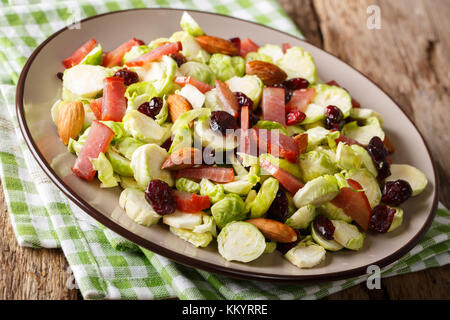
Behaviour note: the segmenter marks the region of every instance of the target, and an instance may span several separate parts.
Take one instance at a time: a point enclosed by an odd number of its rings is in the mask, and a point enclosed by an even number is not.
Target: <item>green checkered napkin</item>
[[[233,279],[186,267],[139,247],[100,225],[69,201],[52,183],[34,161],[18,129],[14,103],[16,81],[26,60],[36,46],[55,31],[82,18],[114,10],[144,7],[165,7],[188,8],[217,12],[259,22],[299,36],[299,31],[274,0],[206,0],[178,1],[160,0],[78,1],[0,0],[0,135],[0,174],[14,232],[20,245],[33,247],[62,248],[83,296],[88,299],[161,299],[175,297],[183,299],[318,299],[365,281],[367,276],[345,280],[306,286],[272,284],[253,281],[237,281]],[[386,277],[444,265],[450,263],[449,246],[449,229],[450,214],[442,208],[438,210],[436,218],[428,232],[418,245],[400,260],[382,269],[382,276]]]

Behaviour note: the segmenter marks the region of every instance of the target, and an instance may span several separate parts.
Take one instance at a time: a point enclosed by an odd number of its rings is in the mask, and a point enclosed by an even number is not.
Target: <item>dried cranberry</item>
[[[391,175],[390,166],[390,164],[388,160],[387,160],[383,162],[378,166],[376,166],[378,172],[378,176],[377,177],[379,181],[383,181],[383,180]]]
[[[249,115],[249,128],[251,128],[256,125],[259,120],[259,117],[252,112],[250,112]]]
[[[386,158],[388,154],[388,152],[385,147],[383,142],[378,136],[374,136],[370,141],[367,147],[368,151],[371,155],[373,160],[377,163],[380,162],[385,161]]]
[[[260,190],[261,186],[262,186],[260,182],[259,182],[252,188],[257,192]]]
[[[145,198],[147,201],[153,208],[157,214],[162,215],[170,214],[174,212],[176,208],[176,204],[172,194],[172,190],[169,185],[165,182],[156,178],[155,180],[150,181],[145,192]]]
[[[293,93],[293,91],[291,90],[285,89],[285,104],[286,104],[291,100]]]
[[[277,251],[278,249],[281,253],[285,254],[291,249],[297,245],[300,241],[300,239],[301,235],[299,230],[298,229],[294,229],[297,235],[297,240],[293,242],[287,243],[282,243],[278,242],[277,245]]]
[[[328,129],[341,130],[344,123],[344,116],[342,112],[338,107],[331,105],[330,105],[326,107],[325,112],[326,117],[324,123],[326,128]]]
[[[410,185],[407,181],[399,179],[395,181],[388,181],[385,185],[382,192],[382,201],[388,205],[397,206],[399,205],[411,197],[412,193],[412,189]]]
[[[382,140],[378,136],[374,136],[370,141],[366,148],[372,159],[378,172],[377,179],[382,180],[391,175],[390,169],[390,165],[387,159],[388,153],[386,149]]]
[[[163,106],[163,101],[161,98],[157,97],[153,97],[150,101],[151,102],[146,102],[140,105],[138,109],[138,111],[154,119],[155,119],[161,110]]]
[[[167,139],[161,146],[163,148],[167,150],[165,151],[169,151],[169,150],[171,146],[173,141],[171,137]]]
[[[328,240],[333,240],[334,238],[334,234],[335,228],[332,222],[327,218],[323,215],[318,215],[315,219],[313,223],[313,226],[318,233],[323,237]]]
[[[253,110],[254,104],[252,100],[248,96],[241,92],[234,92],[235,97],[236,97],[240,107],[247,106],[249,107],[249,110]]]
[[[284,191],[280,189],[279,189],[274,200],[268,210],[267,214],[267,218],[281,222],[285,222],[285,221],[288,217],[289,202],[287,197]]]
[[[58,72],[56,75],[58,79],[62,81],[63,79],[63,73],[62,72]]]
[[[115,76],[123,78],[126,86],[130,85],[139,81],[139,77],[137,73],[129,70],[126,68],[119,70],[113,75]]]
[[[238,49],[236,50],[240,51],[241,41],[239,37],[235,37],[228,40],[232,43],[233,43],[233,45]]]
[[[301,111],[297,110],[296,111],[292,111],[287,113],[286,115],[286,119],[287,125],[294,125],[301,122],[306,118],[306,114]]]
[[[372,209],[372,214],[370,220],[370,227],[374,230],[380,233],[386,233],[389,229],[392,223],[396,210],[392,208],[390,208],[384,205],[378,205]]]
[[[294,91],[295,90],[308,88],[309,84],[309,83],[306,79],[300,78],[294,78],[286,80],[283,83],[283,85],[286,89]]]
[[[170,54],[170,57],[175,60],[179,68],[182,64],[183,64],[187,62],[186,58],[185,57],[182,53],[178,52]]]
[[[210,126],[213,131],[216,131],[222,133],[223,135],[227,134],[227,130],[236,130],[237,128],[236,120],[232,115],[227,112],[223,111],[213,111],[211,114],[210,122]]]

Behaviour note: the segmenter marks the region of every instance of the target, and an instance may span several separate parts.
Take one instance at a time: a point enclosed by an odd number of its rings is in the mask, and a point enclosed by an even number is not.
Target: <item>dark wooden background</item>
[[[449,63],[450,57],[450,0],[278,0],[282,7],[293,20],[309,41],[342,59],[370,78],[392,96],[413,119],[428,142],[439,172],[441,202],[450,208],[450,133]],[[2,190],[0,191],[0,299],[81,299],[79,291],[68,289],[66,284],[70,279],[67,263],[62,252],[57,250],[23,248],[18,246],[11,228]],[[381,290],[369,290],[362,284],[331,295],[326,299],[450,299],[450,266],[383,279]],[[368,30],[366,22],[369,16],[366,10],[371,5],[378,5],[381,11],[381,29]]]

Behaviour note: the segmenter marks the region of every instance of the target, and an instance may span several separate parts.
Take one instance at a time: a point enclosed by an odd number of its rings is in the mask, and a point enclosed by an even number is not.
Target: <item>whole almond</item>
[[[212,36],[206,35],[202,35],[204,36],[199,36],[195,38],[197,42],[203,49],[209,53],[213,54],[215,53],[219,53],[232,56],[239,54],[238,50],[235,45],[231,42],[227,40],[220,38]]]
[[[245,221],[256,226],[263,234],[266,238],[282,243],[286,243],[293,242],[297,240],[297,235],[293,229],[287,225],[277,221],[269,219],[261,218],[250,219]]]
[[[192,110],[192,107],[189,101],[184,97],[180,95],[176,94],[171,94],[167,99],[168,106],[169,108],[169,112],[172,122],[175,123],[179,116],[188,111]]]
[[[245,70],[246,74],[258,76],[262,81],[266,85],[270,86],[276,84],[282,83],[287,78],[287,74],[281,69],[277,66],[271,63],[257,60],[253,60],[246,63]]]
[[[84,109],[82,102],[78,101],[70,101],[62,104],[59,110],[57,122],[58,132],[61,139],[64,144],[67,145],[70,139],[70,138],[75,139],[80,132],[83,126],[85,114]]]
[[[178,170],[187,168],[192,167],[197,164],[202,164],[202,151],[198,149],[190,147],[182,148],[177,150],[170,154],[166,160],[162,163],[161,169],[174,170]]]

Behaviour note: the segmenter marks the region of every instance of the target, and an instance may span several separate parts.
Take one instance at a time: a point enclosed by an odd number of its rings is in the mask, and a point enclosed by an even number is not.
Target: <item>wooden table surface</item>
[[[342,59],[370,78],[397,101],[412,118],[428,142],[438,170],[440,181],[440,201],[450,208],[450,136],[449,132],[450,118],[449,78],[450,28],[450,2],[446,0],[338,0],[278,0],[282,7],[294,21],[309,41]],[[81,299],[78,290],[69,289],[67,285],[72,280],[65,257],[60,250],[20,248],[14,237],[0,184],[0,299]],[[450,299],[450,266],[382,279],[382,290],[369,290],[364,283],[332,295],[327,299]],[[367,9],[371,4],[380,7],[381,29],[368,29],[367,24],[368,14]]]

